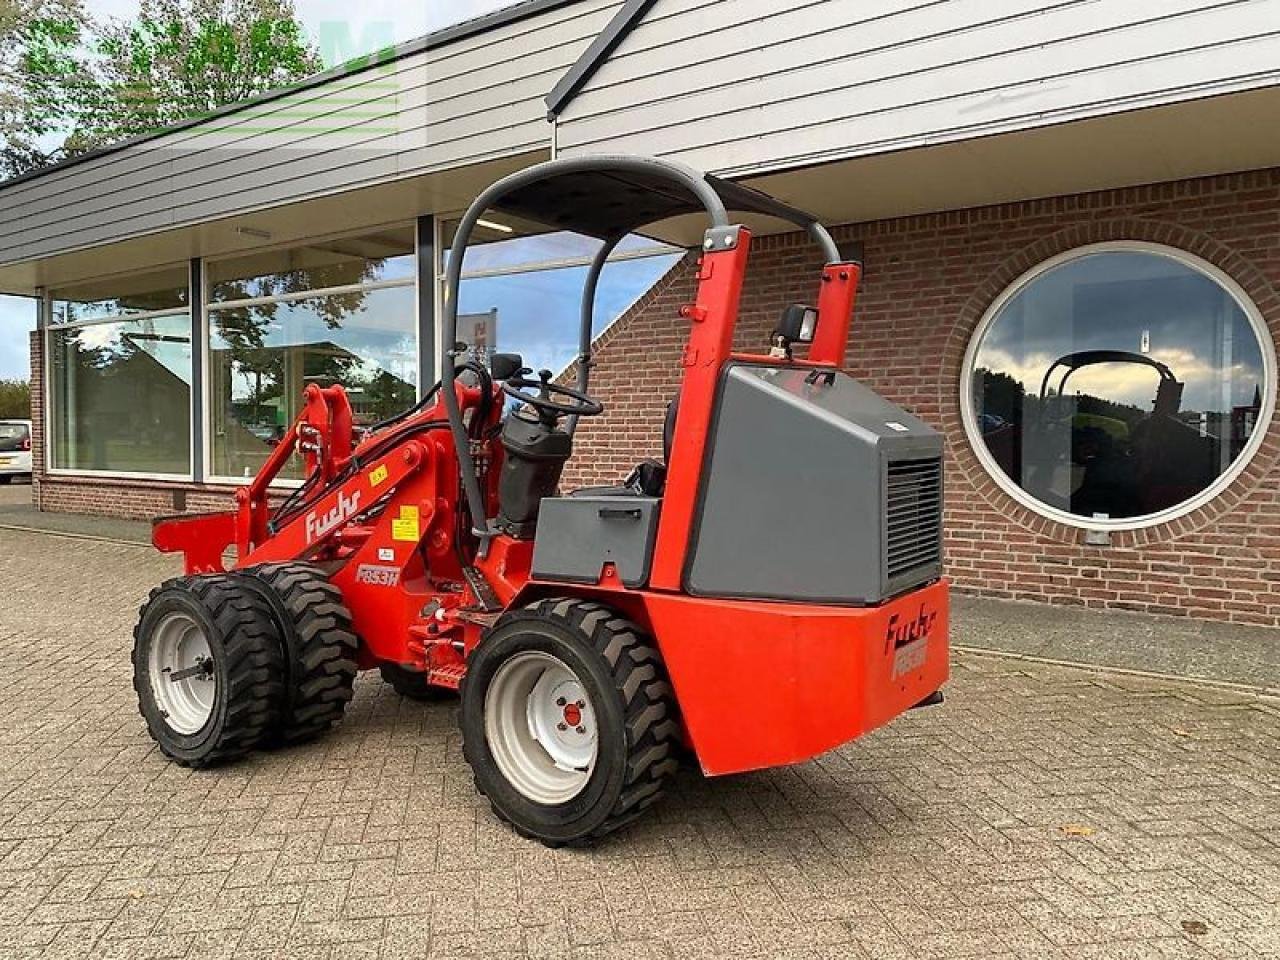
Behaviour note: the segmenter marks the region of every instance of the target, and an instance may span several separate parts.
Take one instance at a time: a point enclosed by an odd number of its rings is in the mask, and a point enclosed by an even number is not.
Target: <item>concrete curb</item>
[[[1192,677],[1084,662],[1055,659],[988,648],[957,644],[951,644],[951,650],[966,654],[1068,668],[1090,672],[1130,676],[1138,678],[1237,692],[1264,699],[1280,701],[1280,688],[1259,686],[1199,677]]]
[[[62,538],[131,546],[150,549],[154,549],[150,543],[140,541],[53,530],[42,528],[0,523],[0,530],[47,535]]]

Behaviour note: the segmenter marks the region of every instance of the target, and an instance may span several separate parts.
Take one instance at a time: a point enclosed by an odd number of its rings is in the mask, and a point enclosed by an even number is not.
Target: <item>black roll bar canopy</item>
[[[1147,355],[1128,351],[1112,350],[1087,350],[1068,354],[1056,360],[1049,368],[1043,377],[1040,395],[1041,400],[1046,400],[1051,378],[1059,367],[1066,368],[1056,390],[1059,397],[1063,395],[1067,381],[1074,372],[1088,366],[1109,363],[1126,363],[1149,366],[1158,372],[1162,381],[1176,381],[1171,369],[1165,364]]]
[[[441,365],[442,391],[473,522],[473,533],[482,538],[482,551],[493,533],[476,473],[470,443],[455,392],[456,362],[461,353],[456,339],[460,283],[465,252],[479,220],[492,209],[559,229],[603,240],[589,271],[582,300],[577,385],[584,393],[589,385],[594,307],[601,273],[614,249],[628,235],[654,223],[683,215],[705,212],[713,229],[730,227],[729,210],[775,217],[806,230],[822,251],[827,264],[842,262],[841,254],[829,231],[813,216],[752,189],[702,173],[678,162],[631,156],[592,156],[549,161],[507,176],[480,194],[463,216],[456,231],[445,276]],[[576,427],[576,416],[566,426],[571,433]]]

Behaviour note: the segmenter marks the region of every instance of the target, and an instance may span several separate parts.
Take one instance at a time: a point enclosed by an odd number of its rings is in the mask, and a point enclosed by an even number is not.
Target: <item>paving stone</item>
[[[130,629],[148,587],[177,571],[172,561],[139,547],[0,530],[0,748],[0,958],[160,957],[358,960],[377,957],[662,958],[1120,958],[1215,957],[1280,958],[1280,703],[1247,691],[1087,670],[981,654],[957,654],[946,705],[905,716],[887,728],[808,764],[717,781],[685,769],[653,816],[590,850],[552,850],[520,840],[475,795],[456,734],[456,705],[403,702],[372,675],[361,676],[347,722],[320,741],[208,771],[187,771],[163,761],[136,714],[129,667]],[[960,605],[958,622],[970,644],[978,627],[999,621],[1003,646],[1027,617]],[[1118,618],[1108,631],[1137,630],[1135,645],[1154,628],[1141,618]]]

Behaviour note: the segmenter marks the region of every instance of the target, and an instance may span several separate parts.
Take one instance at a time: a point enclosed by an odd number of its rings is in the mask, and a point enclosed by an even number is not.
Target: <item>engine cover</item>
[[[940,577],[942,555],[942,437],[931,427],[842,372],[737,363],[726,367],[713,420],[685,576],[686,590],[697,596],[872,605]]]

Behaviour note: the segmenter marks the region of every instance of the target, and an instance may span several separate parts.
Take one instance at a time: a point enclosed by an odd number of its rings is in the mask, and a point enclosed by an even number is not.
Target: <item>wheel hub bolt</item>
[[[563,697],[559,697],[556,702],[558,707],[564,707],[568,701]]]
[[[586,734],[586,730],[585,726],[578,726],[575,731],[580,735]]]
[[[562,722],[557,724],[557,729],[562,732],[566,731],[568,728],[566,724]]]

